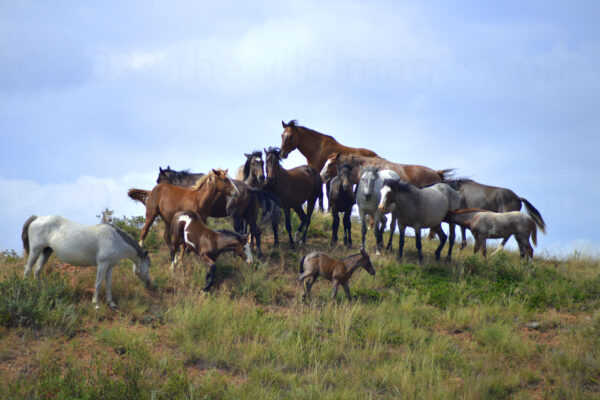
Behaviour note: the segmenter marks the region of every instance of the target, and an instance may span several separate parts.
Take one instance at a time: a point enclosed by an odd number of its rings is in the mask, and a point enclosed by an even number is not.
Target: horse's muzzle
[[[281,158],[285,159],[287,158],[289,153],[282,150],[281,151],[280,155],[281,157]]]
[[[385,213],[385,207],[383,205],[379,205],[378,208],[378,209],[381,213]]]

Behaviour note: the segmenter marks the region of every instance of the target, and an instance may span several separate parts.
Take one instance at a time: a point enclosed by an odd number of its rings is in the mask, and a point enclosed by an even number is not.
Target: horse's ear
[[[247,153],[244,153],[245,157],[249,159],[250,157],[251,159],[252,155]]]
[[[284,129],[288,127],[288,126],[282,119],[282,126]]]
[[[159,165],[159,172],[163,172],[163,170]]]
[[[268,155],[268,152],[266,148],[263,148],[265,155]]]

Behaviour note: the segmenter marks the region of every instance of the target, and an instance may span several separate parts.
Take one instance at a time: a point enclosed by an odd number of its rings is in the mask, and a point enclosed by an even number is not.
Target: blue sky
[[[235,170],[244,160],[243,152],[280,144],[281,120],[299,119],[301,124],[336,137],[343,144],[370,148],[394,162],[423,164],[436,169],[456,167],[459,174],[487,184],[508,187],[537,206],[549,225],[548,234],[539,238],[539,250],[562,255],[576,249],[598,255],[600,239],[595,227],[600,223],[597,152],[600,147],[600,27],[598,2],[556,5],[546,2],[421,2],[380,1],[370,2],[235,2],[153,1],[103,2],[94,6],[75,1],[17,1],[0,3],[0,133],[5,151],[0,159],[0,216],[4,222],[0,234],[0,248],[20,248],[20,228],[28,215],[61,214],[80,222],[94,223],[99,212],[107,206],[120,215],[141,215],[145,210],[125,196],[128,187],[152,188],[160,165],[203,172],[215,166]],[[288,168],[306,162],[296,151],[284,164]]]

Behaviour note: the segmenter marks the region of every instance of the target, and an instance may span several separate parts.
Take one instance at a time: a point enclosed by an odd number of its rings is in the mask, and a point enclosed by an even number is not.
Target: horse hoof
[[[110,304],[109,306],[110,310],[115,311],[119,310],[118,309],[117,305],[115,304]]]

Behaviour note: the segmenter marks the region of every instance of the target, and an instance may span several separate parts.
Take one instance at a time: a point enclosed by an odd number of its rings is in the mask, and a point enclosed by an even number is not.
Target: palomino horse
[[[381,200],[379,206],[381,212],[389,210],[391,205],[396,205],[392,216],[398,223],[400,233],[398,259],[402,258],[406,226],[414,227],[416,245],[420,264],[423,260],[421,249],[421,228],[431,228],[440,237],[440,243],[435,252],[435,257],[437,261],[447,238],[441,227],[441,223],[449,211],[458,209],[459,203],[459,194],[447,184],[440,183],[421,189],[397,179],[386,179],[381,190]],[[452,249],[454,242],[454,225],[450,224],[450,239],[447,260],[450,261]]]
[[[546,225],[539,211],[526,199],[518,196],[510,189],[486,185],[467,179],[462,178],[446,182],[460,193],[460,209],[475,208],[497,212],[521,211],[522,203],[531,217],[539,229],[545,234]],[[466,246],[466,227],[461,225],[462,238],[461,249]],[[504,246],[510,237],[505,237],[496,251],[500,251]]]
[[[380,255],[380,250],[383,240],[383,232],[385,228],[386,220],[383,213],[379,210],[380,196],[380,191],[383,185],[384,180],[389,179],[399,179],[398,175],[395,171],[387,170],[379,171],[379,167],[367,167],[363,169],[361,166],[362,176],[356,188],[356,201],[359,209],[359,213],[361,221],[361,249],[365,249],[365,238],[367,230],[367,226],[366,215],[371,215],[374,223],[374,233],[376,240],[376,255]],[[393,235],[395,227],[393,218],[390,228],[390,235]],[[385,212],[391,212],[391,209]]]
[[[227,230],[212,230],[207,227],[198,213],[189,210],[175,213],[171,224],[172,228],[171,232],[173,245],[171,247],[171,270],[173,271],[178,263],[183,261],[183,256],[186,248],[199,255],[200,259],[208,265],[204,290],[208,291],[214,281],[214,277],[216,269],[216,259],[222,252],[233,251],[248,264],[252,264],[253,260],[248,241],[248,235],[243,235]],[[180,247],[180,256],[178,261],[176,258],[176,252]]]
[[[322,180],[327,181],[337,174],[337,170],[342,164],[347,163],[354,167],[353,173],[351,177],[353,184],[357,184],[361,178],[360,167],[365,167],[369,166],[378,167],[380,170],[389,169],[396,172],[403,181],[410,183],[418,187],[423,187],[446,180],[452,169],[436,170],[420,165],[411,165],[394,163],[379,157],[366,157],[361,155],[344,153],[333,153],[327,159],[320,173]]]
[[[91,226],[79,224],[57,215],[37,217],[33,215],[25,223],[22,230],[22,239],[25,252],[28,256],[23,275],[28,276],[35,262],[34,276],[39,279],[39,274],[53,252],[63,262],[78,266],[97,266],[97,271],[94,294],[92,299],[95,309],[99,309],[98,298],[102,282],[106,282],[106,298],[110,308],[117,308],[112,296],[112,270],[114,265],[124,258],[132,260],[134,264],[133,271],[148,288],[152,287],[152,283],[149,273],[150,260],[147,253],[133,239],[120,229],[114,226],[104,223]]]
[[[375,275],[375,270],[368,254],[362,248],[360,253],[341,259],[335,259],[321,252],[312,252],[302,258],[300,264],[300,273],[299,280],[303,285],[304,292],[302,298],[305,300],[310,297],[310,292],[313,285],[320,275],[324,278],[333,282],[331,300],[335,299],[340,283],[344,289],[348,301],[352,300],[348,283],[353,274],[358,268],[363,267],[370,275]]]
[[[159,174],[157,180],[157,184],[162,183],[168,183],[174,185],[188,188],[194,185],[199,179],[205,175],[204,173],[191,173],[187,170],[177,171],[170,168],[168,165],[167,168],[163,169],[159,166]]]
[[[356,148],[345,146],[336,141],[332,136],[326,135],[302,126],[297,125],[297,120],[291,120],[287,124],[282,121],[282,125],[284,129],[281,135],[282,139],[281,150],[281,156],[284,160],[293,149],[297,149],[307,158],[307,164],[319,171],[321,171],[329,155],[336,152],[358,154],[369,157],[377,157],[376,153],[370,150],[361,148]],[[319,206],[324,211],[322,195],[319,199]]]
[[[239,167],[236,175],[236,179],[245,183],[254,188],[259,188],[263,183],[265,179],[264,168],[264,163],[262,157],[262,152],[257,150],[249,154],[245,153],[246,161],[244,165]]]
[[[285,216],[285,223],[289,238],[290,247],[293,249],[295,240],[297,241],[300,233],[302,233],[301,242],[305,243],[308,229],[315,203],[322,191],[322,182],[318,173],[315,169],[307,165],[287,170],[280,166],[280,149],[271,147],[269,150],[264,149],[266,157],[267,183],[265,189],[279,199],[282,208]],[[291,207],[296,213],[300,217],[301,223],[297,230],[294,241],[291,234],[292,229],[290,215]],[[305,201],[307,202],[307,213],[303,211],[302,206]]]
[[[343,228],[344,232],[343,237],[344,244],[350,248],[352,247],[351,226],[351,217],[352,207],[356,202],[350,178],[351,171],[353,167],[348,164],[344,164],[339,170],[338,176],[334,177],[330,183],[330,189],[329,193],[330,207],[333,216],[331,245],[334,246],[337,242],[337,235],[340,219],[338,213],[343,212]]]
[[[537,224],[535,219],[519,211],[503,212],[499,213],[480,209],[463,209],[448,213],[446,220],[453,222],[461,226],[471,230],[476,240],[474,248],[474,254],[481,248],[483,256],[486,257],[487,253],[486,246],[486,239],[491,238],[504,238],[503,244],[513,234],[518,243],[521,258],[533,259],[533,249],[529,241],[530,235],[534,245],[537,246]],[[502,249],[498,248],[492,255]]]
[[[140,233],[140,246],[142,245],[150,227],[159,214],[165,223],[165,240],[170,246],[170,224],[175,213],[179,211],[194,210],[205,220],[210,215],[215,199],[219,193],[235,196],[239,191],[227,175],[227,170],[213,170],[198,180],[197,184],[188,189],[178,186],[162,183],[158,184],[150,191],[139,189],[131,189],[127,192],[129,197],[146,205],[146,217],[145,224]]]

